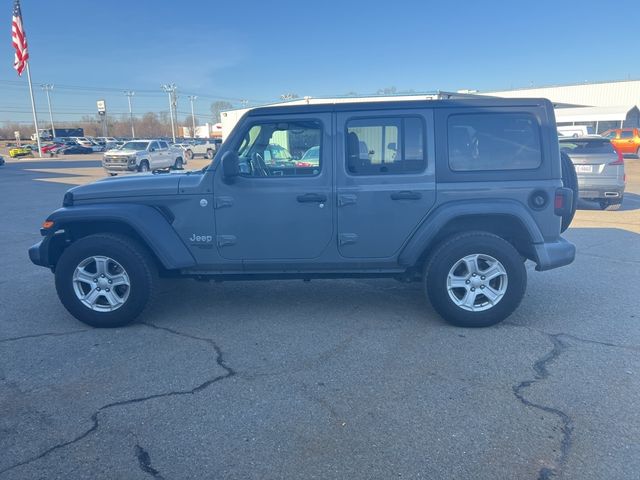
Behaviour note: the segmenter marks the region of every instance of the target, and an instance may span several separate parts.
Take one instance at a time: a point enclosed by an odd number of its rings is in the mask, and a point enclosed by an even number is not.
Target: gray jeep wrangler
[[[201,171],[109,178],[67,191],[62,206],[43,223],[42,240],[28,251],[33,263],[52,269],[59,298],[69,312],[81,321],[96,327],[121,327],[139,316],[154,294],[159,275],[221,280],[391,277],[403,281],[421,281],[434,308],[447,322],[466,327],[490,326],[512,314],[524,295],[527,277],[524,262],[531,259],[539,272],[573,262],[576,248],[560,236],[574,217],[577,182],[571,162],[560,154],[552,103],[543,99],[454,98],[437,100],[279,106],[252,109],[242,118],[209,165]]]

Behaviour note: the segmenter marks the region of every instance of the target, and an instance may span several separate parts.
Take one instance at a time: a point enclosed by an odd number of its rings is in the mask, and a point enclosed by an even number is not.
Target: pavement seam
[[[533,369],[536,373],[535,379],[525,380],[512,387],[513,394],[521,403],[528,407],[533,408],[555,415],[560,419],[562,435],[560,447],[560,453],[553,466],[542,467],[538,473],[538,480],[547,480],[561,473],[562,469],[566,463],[571,449],[573,428],[573,422],[570,416],[565,412],[557,408],[533,402],[525,397],[523,391],[540,381],[546,380],[549,376],[549,372],[547,366],[555,361],[567,349],[567,345],[559,338],[564,334],[546,334],[553,344],[553,348],[533,363]]]
[[[185,338],[202,341],[212,346],[216,354],[216,364],[225,370],[226,374],[217,376],[204,382],[189,390],[181,390],[173,391],[109,403],[97,409],[91,416],[92,426],[81,434],[71,440],[57,444],[51,447],[38,455],[0,470],[0,474],[3,474],[18,467],[23,466],[38,460],[57,450],[61,449],[78,442],[99,429],[99,421],[98,417],[100,413],[115,407],[130,405],[144,402],[150,400],[175,396],[192,395],[201,391],[222,380],[235,376],[236,372],[227,365],[222,352],[218,345],[213,340],[203,337],[198,337],[187,334],[168,328],[159,326],[149,323],[141,322],[141,324],[154,329],[163,330],[169,333]]]

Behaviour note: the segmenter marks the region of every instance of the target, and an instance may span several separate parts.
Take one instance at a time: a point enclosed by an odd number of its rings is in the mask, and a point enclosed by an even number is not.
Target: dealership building
[[[512,98],[549,98],[556,106],[556,118],[558,126],[585,125],[591,133],[602,133],[609,129],[627,127],[640,127],[640,112],[638,108],[640,104],[640,80],[572,84],[568,85],[483,92],[473,91],[462,91],[466,93],[470,93]]]

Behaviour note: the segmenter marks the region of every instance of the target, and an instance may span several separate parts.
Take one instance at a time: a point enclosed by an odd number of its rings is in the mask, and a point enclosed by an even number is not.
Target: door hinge
[[[352,204],[356,204],[357,200],[357,196],[353,194],[340,194],[342,195],[338,195],[338,206],[344,206]]]
[[[232,235],[217,235],[216,238],[216,243],[218,247],[221,247],[233,245],[236,243],[236,237]]]
[[[353,244],[357,242],[358,238],[358,235],[353,233],[342,233],[344,234],[339,234],[339,245],[341,246],[349,244]]]
[[[233,205],[233,199],[232,197],[224,196],[218,196],[214,197],[214,208],[217,209],[225,207],[228,207]]]

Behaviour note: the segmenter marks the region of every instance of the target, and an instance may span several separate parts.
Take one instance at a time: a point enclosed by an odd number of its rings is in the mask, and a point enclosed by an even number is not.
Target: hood
[[[112,149],[106,151],[105,154],[113,155],[118,156],[126,156],[135,154],[139,151],[135,150],[129,149],[124,150],[122,149]]]
[[[74,201],[79,201],[99,199],[115,199],[150,196],[166,196],[177,195],[179,192],[179,186],[181,179],[187,177],[185,172],[175,173],[159,174],[145,173],[114,177],[105,178],[92,183],[75,187],[68,191],[73,194]]]

